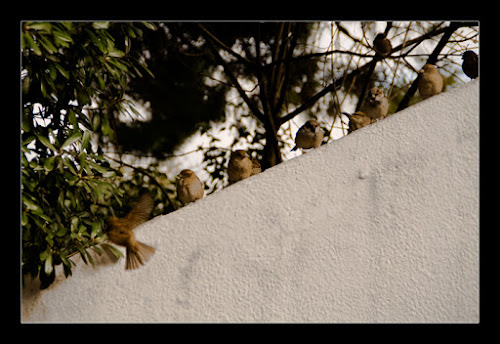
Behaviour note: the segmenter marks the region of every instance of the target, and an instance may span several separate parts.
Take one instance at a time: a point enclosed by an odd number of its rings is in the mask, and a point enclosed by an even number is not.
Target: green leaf
[[[22,82],[22,88],[23,94],[27,94],[29,92],[30,84],[31,79],[29,75],[26,75],[26,76]]]
[[[149,29],[155,31],[157,30],[156,26],[152,23],[148,22],[141,22],[141,24],[143,24],[145,26]]]
[[[100,115],[96,113],[92,115],[92,129],[93,131],[97,131],[99,128],[101,123],[100,119]]]
[[[120,50],[116,49],[114,49],[108,53],[108,56],[118,58],[124,57],[123,56],[126,54]]]
[[[73,216],[70,221],[71,223],[71,231],[77,231],[79,222],[79,218],[77,216]]]
[[[33,127],[33,120],[30,116],[29,114],[23,114],[22,119],[22,124],[21,122],[22,127],[21,127],[24,132],[30,132]],[[32,141],[36,138],[33,136],[31,136],[31,141]],[[24,83],[23,86],[24,88]],[[24,141],[23,144],[24,146]]]
[[[78,246],[78,250],[80,253],[81,257],[85,264],[88,264],[85,256],[86,254],[85,255],[86,251],[83,248],[79,247]]]
[[[121,70],[125,72],[128,72],[128,67],[124,64],[120,62],[115,60],[112,60],[109,62]],[[119,74],[119,72],[117,72],[117,77]]]
[[[108,29],[110,24],[110,22],[93,22],[92,25],[93,28],[96,29]]]
[[[102,249],[101,249],[97,246],[93,246],[91,247],[94,252],[100,256],[102,255],[103,251]]]
[[[44,79],[40,80],[40,86],[41,92],[43,96],[43,97],[48,98],[47,87],[44,81],[42,80]]]
[[[51,222],[51,218],[46,215],[42,213],[40,213],[36,215],[38,215],[38,216],[45,220],[49,222]]]
[[[116,259],[124,257],[124,256],[120,250],[111,245],[104,243],[100,243],[101,247],[109,254]]]
[[[98,222],[93,222],[91,226],[91,233],[90,238],[93,239],[94,239],[100,230],[101,228],[101,224]]]
[[[52,255],[49,255],[47,259],[45,261],[44,270],[47,275],[49,275],[53,272]]]
[[[101,128],[102,134],[106,136],[111,136],[113,135],[113,131],[110,126],[109,119],[108,121],[107,116],[104,116],[102,121]]]
[[[21,222],[22,226],[26,226],[26,225],[28,222],[28,217],[26,213],[24,212],[22,213]]]
[[[155,78],[154,74],[151,72],[147,66],[147,63],[145,61],[137,60],[140,66],[153,78]]]
[[[51,144],[49,139],[45,137],[38,134],[35,134],[38,140],[45,146],[55,152],[57,152],[57,149]]]
[[[85,106],[83,105],[91,104],[91,100],[89,96],[85,90],[81,88],[77,89],[79,90],[75,89],[75,92],[78,103],[78,105],[81,107]]]
[[[57,77],[57,72],[55,67],[51,64],[49,64],[49,75],[52,80],[55,80]]]
[[[91,136],[91,132],[88,130],[87,130],[83,132],[83,136],[81,146],[81,150],[83,151],[87,146],[90,141]]]
[[[42,210],[38,204],[37,204],[32,200],[24,196],[22,196],[22,200],[24,204],[30,211],[41,212]]]
[[[23,36],[26,43],[33,51],[36,55],[41,56],[42,54],[41,50],[40,49],[36,43],[34,41],[33,37],[28,33],[24,33]]]
[[[69,43],[73,43],[73,40],[70,35],[66,33],[59,30],[54,30],[53,33],[55,38],[56,38],[60,41],[66,42]]]
[[[63,164],[68,168],[73,175],[78,175],[78,174],[75,167],[73,163],[69,158],[70,157],[65,157],[67,158],[62,159]]]
[[[75,185],[80,179],[77,175],[65,174],[65,177],[67,180],[68,185],[71,186]]]
[[[41,45],[51,54],[53,54],[58,52],[57,48],[45,37],[43,36],[40,37]]]
[[[27,25],[26,26],[27,29],[38,31],[44,31],[47,33],[53,32],[52,31],[52,25],[48,22],[40,22],[36,23],[31,23]]]
[[[47,237],[45,238],[47,242],[50,246],[53,246],[54,245],[53,236],[51,235],[47,235],[49,236],[45,236]]]
[[[64,265],[63,263],[64,274],[65,272],[65,276],[67,279],[67,277],[72,275],[71,267],[70,265],[65,263]],[[64,263],[64,260],[63,261]]]
[[[51,171],[53,170],[56,157],[57,156],[52,156],[48,158],[47,158],[44,163],[44,169],[47,171]]]
[[[96,171],[101,173],[109,171],[109,169],[100,165],[96,163],[91,161],[87,161],[87,164],[92,167],[92,169],[96,170]]]
[[[40,253],[39,257],[41,261],[45,261],[51,256],[50,251],[50,250],[48,247],[46,250],[41,253]]]
[[[63,148],[72,144],[76,142],[81,139],[82,135],[80,132],[75,132],[66,139],[62,145],[61,148]]]
[[[64,69],[60,64],[56,63],[54,63],[54,64],[56,68],[60,73],[61,75],[67,79],[69,79],[70,75],[69,72]]]

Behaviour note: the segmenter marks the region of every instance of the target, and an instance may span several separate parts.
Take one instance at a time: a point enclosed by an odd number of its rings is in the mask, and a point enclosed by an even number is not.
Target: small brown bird
[[[261,166],[259,162],[256,158],[251,158],[252,164],[252,171],[251,175],[255,175],[261,172]]]
[[[384,57],[389,55],[391,53],[392,49],[392,45],[390,41],[387,37],[385,33],[380,33],[378,34],[377,34],[373,42],[373,46],[375,51]]]
[[[418,88],[419,92],[422,97],[427,98],[431,97],[442,92],[443,86],[443,78],[434,65],[430,64],[425,64],[423,68],[419,71],[418,84]]]
[[[388,109],[389,105],[388,101],[382,90],[376,87],[374,87],[369,90],[368,97],[368,103],[365,107],[364,111],[365,115],[371,118],[376,120],[384,118],[387,114]]]
[[[199,179],[194,172],[188,169],[184,169],[178,174],[177,191],[177,198],[182,204],[186,204],[191,202],[195,202],[203,197],[204,193],[204,188],[202,183]]]
[[[324,133],[322,129],[316,120],[311,119],[306,122],[297,132],[295,139],[295,147],[290,150],[294,151],[299,148],[306,149],[317,148],[321,143],[323,139]]]
[[[253,168],[253,164],[251,159],[249,158],[244,150],[237,150],[232,152],[230,160],[228,164],[227,172],[229,179],[229,183],[232,184],[236,182],[247,178],[252,175]]]
[[[472,79],[474,79],[478,77],[478,57],[476,53],[470,50],[466,51],[462,56],[463,61],[462,68],[465,74]]]
[[[129,213],[123,218],[112,216],[108,219],[109,230],[107,234],[110,241],[117,245],[124,246],[126,247],[126,262],[125,269],[127,270],[139,268],[139,264],[143,265],[148,261],[150,256],[155,252],[154,248],[148,245],[142,243],[136,240],[133,231],[136,227],[145,222],[148,218],[154,206],[154,201],[148,194],[144,194],[140,198],[137,203]]]
[[[349,118],[349,125],[348,134],[354,131],[370,124],[373,123],[373,120],[367,116],[364,112],[358,111],[351,114],[344,112],[341,113],[345,115]]]

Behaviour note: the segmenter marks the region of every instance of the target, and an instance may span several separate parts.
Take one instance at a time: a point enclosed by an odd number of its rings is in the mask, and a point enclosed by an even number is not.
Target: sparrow
[[[476,53],[470,50],[466,51],[462,56],[463,61],[462,68],[465,74],[472,79],[474,79],[478,77],[478,57]]]
[[[377,34],[373,42],[373,46],[375,51],[382,56],[387,56],[391,53],[392,49],[392,45],[390,41],[387,37],[385,33],[380,33],[378,34]]]
[[[229,179],[229,183],[232,184],[236,182],[247,178],[252,175],[253,168],[253,164],[251,159],[249,158],[244,150],[237,150],[232,152],[230,160],[228,164],[227,172]]]
[[[374,87],[369,90],[368,97],[368,103],[365,107],[364,111],[365,115],[372,119],[376,120],[384,118],[387,114],[388,109],[389,107],[389,103],[382,90],[376,87]]]
[[[186,204],[191,202],[195,202],[203,197],[204,193],[204,188],[202,183],[199,179],[194,172],[188,169],[184,169],[178,174],[177,189],[177,198],[182,204]]]
[[[299,148],[306,149],[317,148],[321,143],[323,139],[324,135],[323,131],[316,120],[310,119],[297,131],[295,139],[295,147],[290,150],[294,151]]]
[[[358,111],[351,114],[344,112],[341,113],[345,115],[349,118],[349,125],[348,134],[354,131],[370,124],[373,123],[373,120],[367,116],[364,112]]]
[[[428,98],[435,95],[440,93],[443,88],[443,78],[434,65],[430,64],[425,64],[423,68],[419,71],[418,84],[418,89],[421,96],[425,98]]]
[[[109,230],[107,234],[108,239],[114,244],[126,247],[126,262],[125,269],[128,270],[139,268],[139,264],[143,265],[156,250],[152,247],[136,240],[133,231],[135,228],[146,221],[154,207],[154,200],[147,194],[145,194],[140,197],[138,201],[131,211],[123,218],[112,216],[108,219],[108,226]]]
[[[261,166],[259,162],[256,158],[251,158],[252,164],[252,171],[251,175],[255,175],[261,172]]]

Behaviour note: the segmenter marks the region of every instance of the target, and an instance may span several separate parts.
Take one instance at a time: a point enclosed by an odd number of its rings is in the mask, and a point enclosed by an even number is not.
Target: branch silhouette
[[[448,27],[444,28],[444,34],[427,60],[425,64],[435,64],[440,53],[445,46],[448,42],[451,36],[459,27],[464,26],[464,23],[452,22]],[[408,106],[411,99],[417,91],[418,85],[418,75],[413,82],[405,95],[399,104],[396,112],[404,109]]]

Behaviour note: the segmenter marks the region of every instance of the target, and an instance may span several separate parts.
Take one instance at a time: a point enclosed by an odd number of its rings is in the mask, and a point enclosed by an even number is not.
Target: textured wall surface
[[[366,322],[430,322],[475,323],[479,321],[479,81],[477,80],[417,104],[386,119],[231,186],[171,214],[154,218],[136,229],[137,239],[155,247],[157,251],[146,265],[134,271],[124,271],[124,258],[114,263],[103,257],[95,269],[78,260],[72,277],[65,279],[63,273],[48,290],[38,291],[36,281],[24,290],[22,300],[22,319],[23,323],[40,322]]]

